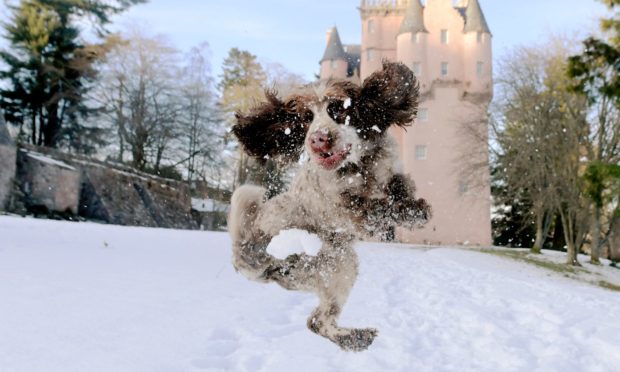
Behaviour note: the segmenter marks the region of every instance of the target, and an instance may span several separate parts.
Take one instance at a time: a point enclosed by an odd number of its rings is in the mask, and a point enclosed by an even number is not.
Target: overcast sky
[[[358,10],[359,0],[151,0],[145,4],[136,6],[117,18],[113,28],[120,29],[132,24],[142,25],[154,33],[167,35],[178,48],[186,50],[205,41],[210,44],[214,74],[219,75],[221,63],[230,48],[237,47],[248,50],[265,62],[279,62],[288,69],[309,79],[318,71],[318,62],[325,48],[325,32],[330,26],[337,25],[343,43],[361,43],[361,24]],[[570,34],[579,30],[583,35],[597,27],[597,19],[605,13],[605,7],[595,0],[479,0],[494,36],[494,54],[496,58],[516,45],[534,43],[545,38],[548,33]],[[6,16],[6,8],[1,13]]]

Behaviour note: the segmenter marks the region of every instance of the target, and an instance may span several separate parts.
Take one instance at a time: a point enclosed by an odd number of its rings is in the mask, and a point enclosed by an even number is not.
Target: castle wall
[[[485,151],[477,151],[475,147],[481,145],[468,141],[464,131],[463,122],[469,120],[473,122],[479,120],[480,110],[478,106],[464,104],[462,100],[462,90],[454,86],[447,85],[433,88],[433,98],[422,101],[420,107],[428,110],[429,116],[427,121],[419,121],[406,131],[398,129],[402,138],[401,157],[405,172],[411,175],[417,186],[417,196],[427,199],[433,208],[433,217],[424,229],[417,230],[413,233],[401,231],[398,238],[406,242],[426,244],[448,244],[491,245],[491,240],[489,172],[486,168],[480,169],[474,173],[467,171],[472,156],[480,157],[476,162],[485,164],[487,160]],[[416,146],[426,146],[426,159],[416,159]],[[468,158],[463,156],[468,152]]]
[[[321,66],[320,75],[322,79],[327,79],[332,78],[343,79],[347,77],[347,60],[335,60],[333,66],[331,60],[325,60],[321,62],[320,68]]]
[[[413,62],[419,62],[421,69],[418,77],[422,94],[419,119],[406,131],[396,127],[390,131],[399,146],[404,171],[412,176],[418,187],[418,195],[427,199],[433,207],[434,217],[425,228],[414,232],[399,231],[399,239],[415,243],[489,245],[491,241],[489,169],[485,167],[467,172],[472,164],[488,164],[488,151],[467,136],[467,127],[474,125],[482,133],[486,133],[486,111],[492,95],[492,68],[491,35],[483,34],[479,44],[477,33],[463,33],[464,19],[454,7],[452,0],[427,0],[424,12],[424,24],[429,33],[418,33],[417,37],[409,32],[397,35],[402,17],[394,16],[397,12],[376,12],[362,9],[362,51],[372,48],[392,50],[395,41],[395,56],[387,58],[402,62],[413,69]],[[381,67],[380,61],[368,61],[362,53],[362,79]],[[367,19],[375,19],[375,25],[381,24],[381,32],[373,35],[367,32]],[[426,156],[423,160],[416,157],[416,150],[419,146],[426,148]],[[442,30],[447,30],[448,39],[446,44],[441,38]],[[446,76],[442,74],[442,63],[447,63],[448,68]],[[483,70],[478,74],[478,61],[483,62]]]

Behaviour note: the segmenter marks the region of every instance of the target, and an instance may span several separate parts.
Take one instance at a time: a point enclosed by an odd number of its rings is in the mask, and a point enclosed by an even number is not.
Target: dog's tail
[[[243,185],[233,193],[231,201],[231,209],[228,218],[228,230],[232,240],[232,245],[233,253],[232,262],[235,269],[251,280],[266,281],[262,276],[266,269],[272,262],[273,258],[265,252],[270,239],[262,234],[255,226],[256,219],[264,203],[263,199],[267,189],[257,186]]]

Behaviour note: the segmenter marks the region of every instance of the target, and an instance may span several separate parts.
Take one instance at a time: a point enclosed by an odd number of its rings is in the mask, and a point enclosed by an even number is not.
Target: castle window
[[[444,77],[448,75],[448,62],[442,62],[441,65],[441,76]]]
[[[425,145],[416,145],[415,148],[415,159],[418,160],[426,160],[427,158],[427,146]]]
[[[375,51],[371,49],[368,49],[367,52],[367,60],[369,61],[373,61],[375,58]]]
[[[476,72],[478,77],[481,77],[483,75],[484,71],[484,63],[480,61],[478,61],[476,67]]]
[[[375,29],[374,20],[370,19],[372,20],[368,20],[367,27],[368,33],[374,33],[375,31]]]
[[[421,63],[419,62],[413,62],[412,66],[412,70],[416,76],[422,75],[421,74]]]
[[[416,34],[411,36],[414,38],[415,43],[420,43],[421,39],[421,34],[420,32],[416,32],[418,33],[414,33]]]
[[[428,120],[428,109],[424,108],[420,108],[418,112],[417,118],[419,122],[427,122]]]
[[[441,29],[441,43],[444,44],[448,44],[449,38],[448,31],[447,29],[443,29],[442,31]]]
[[[331,69],[336,69],[338,66],[338,61],[336,60],[331,60],[330,63]]]
[[[478,31],[477,34],[477,41],[478,43],[482,43],[483,39],[483,37],[482,32]]]

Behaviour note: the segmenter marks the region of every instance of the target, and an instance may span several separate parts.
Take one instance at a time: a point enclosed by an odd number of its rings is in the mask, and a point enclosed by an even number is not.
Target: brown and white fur
[[[321,302],[308,319],[307,324],[310,330],[329,339],[345,350],[359,351],[367,348],[378,334],[374,328],[354,329],[338,327],[337,320],[358,275],[358,260],[352,244],[357,240],[372,236],[383,236],[396,226],[411,228],[425,224],[431,215],[430,206],[422,199],[415,199],[413,181],[399,172],[393,142],[386,133],[390,125],[407,126],[416,117],[419,92],[418,84],[412,72],[403,64],[384,62],[382,70],[375,73],[359,86],[344,80],[329,81],[281,101],[275,93],[267,92],[267,101],[246,114],[237,114],[237,123],[232,130],[247,152],[256,159],[275,158],[290,162],[298,160],[303,151],[306,157],[287,191],[270,199],[262,187],[243,185],[233,193],[228,224],[233,243],[233,266],[250,279],[266,282],[275,282],[287,289],[309,291],[317,294]],[[281,261],[265,252],[271,238],[284,229],[303,229],[318,235],[324,244],[316,257],[297,253]]]

